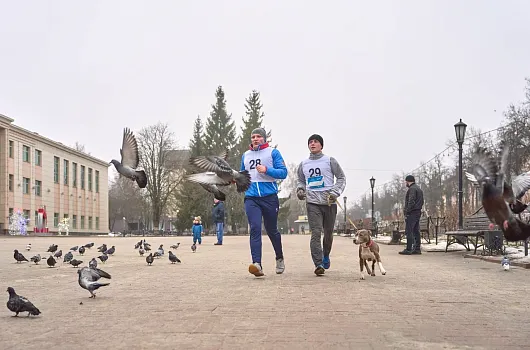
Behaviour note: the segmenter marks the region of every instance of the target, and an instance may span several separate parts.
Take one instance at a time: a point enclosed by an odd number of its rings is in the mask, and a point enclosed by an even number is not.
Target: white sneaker
[[[264,276],[261,265],[258,263],[252,263],[254,264],[250,264],[248,269],[249,273],[250,273],[258,277]]]
[[[276,274],[282,274],[284,272],[285,268],[284,259],[282,258],[276,260]]]

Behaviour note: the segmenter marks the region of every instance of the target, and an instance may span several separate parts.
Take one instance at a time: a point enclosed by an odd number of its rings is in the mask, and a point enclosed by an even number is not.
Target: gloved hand
[[[297,190],[297,193],[296,193],[299,200],[305,200],[306,198],[306,191],[302,188],[301,188]]]
[[[336,202],[338,196],[332,193],[328,193],[328,205],[330,205],[335,202]]]

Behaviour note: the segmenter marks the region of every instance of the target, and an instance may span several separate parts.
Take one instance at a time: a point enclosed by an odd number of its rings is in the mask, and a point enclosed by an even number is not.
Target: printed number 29
[[[257,159],[255,160],[253,159],[249,161],[250,166],[250,170],[256,169],[256,166],[261,165],[261,159]]]
[[[320,168],[313,168],[309,169],[309,171],[310,177],[317,176],[321,176],[321,172]]]

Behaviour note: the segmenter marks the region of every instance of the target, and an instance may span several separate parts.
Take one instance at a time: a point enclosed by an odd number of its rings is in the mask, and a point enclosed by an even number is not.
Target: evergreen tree
[[[190,152],[190,156],[198,156],[203,154],[205,150],[204,148],[203,131],[203,124],[200,116],[197,116],[194,126],[193,134],[192,138],[189,143]]]
[[[232,151],[236,137],[236,130],[235,123],[232,119],[232,115],[227,113],[225,95],[222,86],[219,86],[215,92],[216,102],[212,106],[212,110],[206,123],[206,127],[204,135],[204,142],[209,154],[219,154],[226,149]],[[233,160],[233,156],[230,151],[229,157]]]
[[[253,90],[246,99],[245,108],[245,117],[242,118],[243,125],[241,128],[241,134],[238,141],[238,150],[241,155],[246,151],[247,151],[251,142],[250,138],[252,130],[253,130],[262,126],[264,114],[262,111],[263,106],[260,100],[260,94],[257,90]]]

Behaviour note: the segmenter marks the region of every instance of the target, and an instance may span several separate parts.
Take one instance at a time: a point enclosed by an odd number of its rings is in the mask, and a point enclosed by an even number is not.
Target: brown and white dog
[[[367,273],[371,275],[371,276],[375,276],[375,263],[377,263],[382,275],[387,274],[382,264],[379,252],[379,247],[377,243],[371,238],[371,231],[364,229],[360,229],[362,230],[358,230],[353,240],[353,243],[359,245],[359,254],[360,274],[360,278],[364,280],[364,275],[363,268],[366,267]],[[370,269],[368,265],[367,261],[372,261],[372,269]]]

